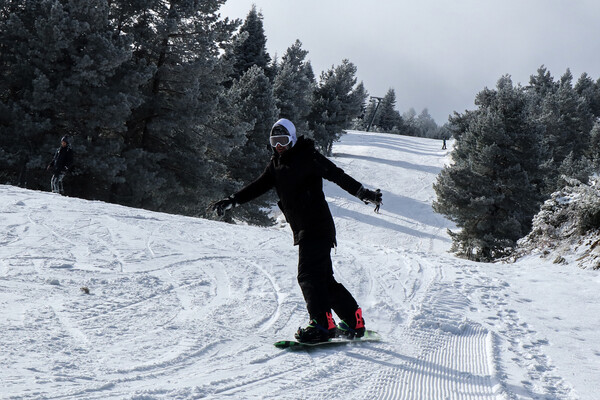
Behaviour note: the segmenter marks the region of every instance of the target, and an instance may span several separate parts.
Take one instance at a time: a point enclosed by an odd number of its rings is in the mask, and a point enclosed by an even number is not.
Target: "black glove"
[[[382,202],[382,194],[380,190],[372,191],[361,186],[361,187],[355,195],[366,204],[373,203],[379,206]]]
[[[212,208],[217,214],[220,217],[224,215],[226,211],[236,206],[237,204],[233,196],[231,196],[227,198],[219,201],[214,204]]]

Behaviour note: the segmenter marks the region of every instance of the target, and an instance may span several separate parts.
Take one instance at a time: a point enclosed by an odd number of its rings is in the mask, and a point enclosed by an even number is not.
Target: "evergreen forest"
[[[475,97],[476,109],[452,116],[447,126],[456,140],[451,156],[452,161],[440,174],[434,187],[437,197],[433,205],[435,210],[455,222],[459,230],[450,234],[453,240],[453,249],[456,253],[475,260],[488,261],[508,256],[515,248],[519,239],[527,235],[532,227],[532,220],[546,200],[558,197],[552,194],[573,186],[575,181],[584,186],[591,182],[596,182],[600,168],[600,80],[595,81],[585,73],[575,82],[569,69],[557,80],[542,65],[525,86],[514,84],[510,76],[502,76],[494,89],[486,88]],[[589,230],[600,229],[600,210],[595,203],[582,204],[578,224]],[[596,198],[600,198],[597,185],[591,191],[596,192]],[[566,221],[555,221],[560,224]]]
[[[495,88],[486,88],[475,96],[475,109],[454,115],[440,128],[426,110],[398,113],[393,87],[382,98],[372,97],[357,76],[357,67],[347,59],[316,75],[300,40],[293,42],[279,59],[268,55],[262,14],[253,6],[243,21],[224,18],[218,13],[225,0],[2,0],[0,8],[0,182],[36,190],[49,190],[50,172],[46,170],[63,136],[68,136],[75,155],[75,164],[65,180],[66,195],[183,215],[213,217],[210,204],[238,190],[260,174],[273,151],[267,145],[270,128],[278,118],[288,118],[296,124],[298,134],[312,138],[323,153],[330,156],[333,144],[348,128],[442,139],[455,138],[451,163],[441,172],[434,187],[437,195],[433,209],[454,221],[459,229],[451,234],[455,253],[484,262],[506,256],[531,229],[533,217],[550,195],[574,180],[585,183],[600,169],[600,81],[583,74],[576,82],[568,69],[558,80],[542,65],[526,85],[515,85],[509,75],[501,76]],[[262,225],[273,223],[266,212],[274,197],[267,196],[236,209],[226,218]],[[600,221],[599,211],[589,217],[591,221]]]
[[[300,41],[293,42],[280,59],[275,60],[267,53],[262,14],[253,6],[243,21],[220,17],[219,10],[226,0],[143,0],[3,0],[0,7],[0,182],[38,190],[49,190],[50,173],[46,169],[63,136],[68,136],[75,156],[73,168],[65,180],[66,195],[110,202],[164,212],[196,216],[210,216],[209,205],[248,183],[262,172],[271,154],[267,145],[270,128],[278,118],[288,118],[297,124],[297,133],[312,138],[324,153],[330,152],[332,143],[363,114],[368,95],[362,83],[357,81],[357,67],[347,59],[316,76]],[[235,218],[258,224],[271,223],[262,207],[270,201],[269,197],[235,211]]]

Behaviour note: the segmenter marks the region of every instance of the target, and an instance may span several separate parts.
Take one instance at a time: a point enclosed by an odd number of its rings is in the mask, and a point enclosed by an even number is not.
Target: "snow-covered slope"
[[[307,316],[295,275],[297,254],[288,227],[258,228],[149,212],[0,185],[0,399],[186,399],[209,398],[262,399],[595,399],[600,382],[599,274],[528,257],[515,264],[476,264],[451,256],[446,229],[453,225],[430,209],[434,195],[432,184],[448,157],[439,141],[353,131],[334,146],[334,161],[369,188],[382,188],[384,199],[381,215],[329,182],[324,186],[337,225],[339,246],[333,256],[336,277],[353,292],[363,309],[368,328],[379,330],[385,341],[295,352],[278,350],[271,344],[278,339],[291,338],[298,326],[306,324]]]

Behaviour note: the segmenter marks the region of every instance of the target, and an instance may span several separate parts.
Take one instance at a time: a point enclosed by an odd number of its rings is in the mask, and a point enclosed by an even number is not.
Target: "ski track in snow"
[[[381,187],[385,197],[380,215],[329,182],[324,187],[337,224],[339,245],[332,255],[336,278],[351,290],[363,308],[368,327],[379,331],[385,340],[375,343],[353,343],[337,348],[317,348],[305,351],[282,351],[271,346],[277,340],[292,337],[294,331],[308,320],[295,276],[297,255],[287,228],[257,228],[162,214],[1,186],[0,223],[0,306],[4,317],[0,321],[0,399],[184,399],[215,398],[276,399],[570,399],[581,398],[545,351],[552,343],[518,312],[529,300],[510,285],[510,273],[488,273],[495,265],[470,263],[447,254],[450,242],[445,230],[454,226],[432,211],[433,184],[448,155],[435,140],[352,132],[334,147],[334,161],[369,188]],[[83,286],[90,288],[90,295],[79,290]]]

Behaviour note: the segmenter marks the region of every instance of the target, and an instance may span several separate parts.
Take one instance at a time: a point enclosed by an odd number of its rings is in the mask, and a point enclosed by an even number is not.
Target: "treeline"
[[[271,151],[267,146],[270,127],[280,117],[294,121],[300,135],[311,137],[324,152],[329,153],[333,142],[363,113],[368,95],[362,83],[357,82],[355,66],[347,59],[316,77],[300,41],[293,43],[279,60],[273,60],[267,52],[262,16],[253,6],[244,21],[221,18],[219,10],[226,0],[151,0],[140,2],[116,0],[3,0],[0,10],[0,182],[48,191],[49,176],[45,169],[62,136],[70,135],[75,155],[74,170],[66,180],[66,190],[70,195],[179,214],[205,216],[210,202],[229,194],[262,172]],[[259,202],[245,208],[240,208],[236,217],[257,223],[266,221]]]
[[[355,129],[368,131],[392,133],[408,136],[414,136],[439,139],[449,138],[451,135],[446,125],[438,126],[426,108],[422,110],[419,114],[412,108],[401,115],[396,106],[396,96],[394,88],[390,88],[383,98],[372,98],[365,110],[364,114],[360,118],[356,120]]]
[[[556,81],[542,65],[526,86],[514,85],[509,76],[500,77],[495,89],[485,89],[475,96],[476,109],[452,116],[449,125],[456,141],[452,154],[452,164],[444,168],[434,186],[437,196],[433,209],[454,221],[461,230],[451,233],[454,251],[471,259],[487,261],[503,257],[512,251],[517,241],[530,231],[533,217],[540,209],[540,205],[555,192],[574,180],[586,183],[591,175],[600,171],[600,80],[594,81],[585,72],[573,85],[573,77],[569,70]],[[600,220],[600,210],[596,210],[596,214],[588,217],[596,225]]]

